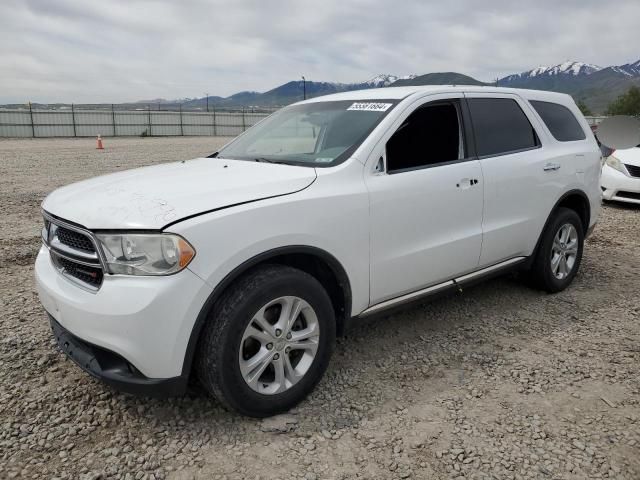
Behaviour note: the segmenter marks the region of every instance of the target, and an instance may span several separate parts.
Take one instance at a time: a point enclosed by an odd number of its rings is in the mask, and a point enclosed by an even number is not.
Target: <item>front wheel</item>
[[[321,284],[309,274],[287,266],[265,265],[244,276],[228,289],[213,309],[200,342],[196,367],[198,376],[205,388],[227,406],[249,416],[262,417],[286,411],[302,400],[314,387],[322,376],[328,364],[335,340],[335,317],[331,301]]]
[[[544,231],[532,269],[532,276],[537,286],[551,293],[555,293],[563,290],[568,287],[577,273],[581,262],[584,242],[584,232],[581,220],[575,211],[567,208],[562,207],[557,210]]]

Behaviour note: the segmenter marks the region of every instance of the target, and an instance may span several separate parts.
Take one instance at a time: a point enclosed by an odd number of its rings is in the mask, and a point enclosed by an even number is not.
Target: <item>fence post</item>
[[[217,125],[216,120],[216,110],[214,105],[213,108],[213,136],[217,136],[217,132],[216,129]]]
[[[182,104],[180,104],[180,128],[181,136],[184,136],[183,123],[182,106]]]
[[[112,110],[111,108],[112,118],[112,123],[113,135],[115,138],[116,134],[116,126],[115,117],[114,106],[115,105],[111,104]]]
[[[242,111],[242,118],[243,132],[246,131],[246,126],[245,113],[245,109],[243,106]]]
[[[32,137],[35,138],[35,133],[34,122],[33,118],[32,105],[30,101],[29,104],[29,108],[31,124],[32,133]]]
[[[72,114],[73,132],[73,136],[76,137],[77,137],[76,130],[76,125],[75,114],[74,105],[72,102],[71,106]]]
[[[148,128],[149,132],[148,135],[151,136],[152,136],[151,123],[151,118],[150,107],[150,103],[148,106]]]

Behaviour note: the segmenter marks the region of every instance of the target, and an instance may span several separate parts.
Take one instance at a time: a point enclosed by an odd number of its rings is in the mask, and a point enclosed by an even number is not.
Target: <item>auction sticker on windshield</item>
[[[348,110],[371,111],[386,111],[393,105],[390,103],[356,102],[346,109]]]

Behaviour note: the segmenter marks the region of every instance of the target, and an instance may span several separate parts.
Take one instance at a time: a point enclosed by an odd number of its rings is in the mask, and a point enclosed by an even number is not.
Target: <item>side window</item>
[[[386,144],[387,169],[389,173],[446,162],[455,161],[464,157],[459,111],[455,103],[440,103],[421,107],[412,113],[396,131]]]
[[[562,142],[584,140],[586,139],[586,135],[572,112],[564,106],[556,103],[540,101],[529,101],[540,116],[555,139]]]
[[[525,114],[515,100],[500,98],[469,98],[468,103],[475,136],[477,153],[479,157],[511,153],[537,147],[541,144],[535,131]]]

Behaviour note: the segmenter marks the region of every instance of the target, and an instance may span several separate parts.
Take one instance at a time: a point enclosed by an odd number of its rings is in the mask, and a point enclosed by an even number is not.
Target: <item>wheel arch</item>
[[[336,331],[339,336],[343,333],[347,322],[351,316],[351,308],[352,298],[350,282],[346,271],[340,262],[331,254],[317,247],[301,245],[274,248],[257,255],[242,263],[225,276],[216,286],[205,302],[197,317],[189,338],[182,369],[182,375],[189,377],[198,345],[199,338],[211,310],[224,291],[228,288],[242,275],[256,267],[267,263],[287,265],[302,270],[311,275],[319,281],[327,291],[331,299],[336,316]]]
[[[581,190],[575,189],[569,191],[562,195],[553,208],[547,220],[547,224],[550,217],[558,208],[563,207],[569,208],[576,211],[581,220],[583,227],[583,233],[586,233],[589,227],[591,216],[591,206],[587,194]]]
[[[580,218],[583,225],[583,232],[586,236],[589,227],[591,215],[591,208],[588,196],[584,191],[577,189],[573,189],[566,192],[558,199],[549,213],[542,229],[539,234],[535,247],[531,256],[531,262],[527,262],[529,265],[537,255],[543,235],[549,224],[555,212],[562,207],[570,208],[576,212]]]

